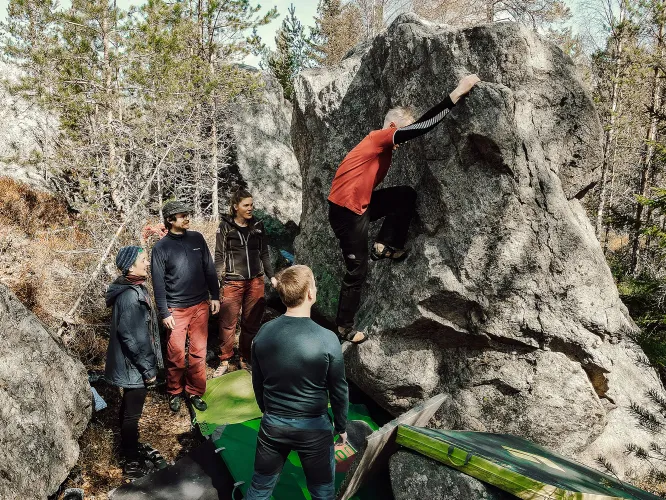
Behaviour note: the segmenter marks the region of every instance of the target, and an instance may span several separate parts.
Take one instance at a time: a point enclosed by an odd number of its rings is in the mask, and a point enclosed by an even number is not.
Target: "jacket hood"
[[[124,276],[120,276],[113,282],[108,286],[106,292],[105,296],[106,302],[107,307],[112,307],[116,300],[118,296],[125,292],[129,288],[137,288],[137,286],[129,282]]]

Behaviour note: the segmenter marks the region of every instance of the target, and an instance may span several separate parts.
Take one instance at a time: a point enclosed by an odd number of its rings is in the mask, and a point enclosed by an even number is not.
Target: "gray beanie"
[[[120,249],[116,257],[116,265],[120,271],[124,274],[126,274],[131,266],[135,263],[139,253],[143,251],[142,247],[136,246],[125,246]]]
[[[174,201],[169,201],[164,204],[162,208],[163,217],[166,218],[179,213],[190,213],[192,210],[190,206],[183,202],[176,200]]]

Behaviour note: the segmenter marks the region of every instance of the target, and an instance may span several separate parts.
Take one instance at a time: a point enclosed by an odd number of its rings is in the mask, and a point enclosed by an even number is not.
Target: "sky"
[[[252,0],[255,5],[258,3],[262,6],[261,12],[264,13],[274,6],[278,9],[279,17],[274,20],[269,24],[258,29],[258,34],[269,48],[275,48],[275,34],[287,13],[289,6],[293,3],[296,8],[296,15],[305,27],[314,25],[314,18],[317,8],[318,0],[268,0],[264,2],[261,0]],[[580,17],[582,0],[565,0],[565,3],[574,11],[574,19],[579,22],[572,23],[575,32],[580,29],[579,24],[584,17]],[[133,5],[137,6],[142,4],[146,0],[116,0],[119,7],[126,9]],[[244,63],[254,66],[258,66],[259,62],[259,57],[250,55],[245,58]],[[0,0],[0,18],[5,19],[7,7],[9,0]],[[65,6],[69,5],[70,0],[60,0],[61,5]]]
[[[263,26],[258,29],[258,34],[266,45],[271,48],[275,47],[274,37],[276,32],[280,27],[290,5],[293,3],[296,9],[295,12],[297,17],[305,27],[314,25],[314,17],[316,12],[318,0],[275,0],[263,2],[255,0],[254,4],[260,4],[262,7],[261,13],[264,13],[274,6],[278,9],[279,17],[267,25]],[[117,0],[118,7],[126,9],[132,6],[138,6],[144,3],[142,0]],[[0,0],[0,16],[3,20],[6,17],[7,7],[9,0]],[[255,56],[248,56],[244,61],[246,64],[258,66],[259,58]],[[71,2],[67,0],[60,0],[61,6],[67,6]]]

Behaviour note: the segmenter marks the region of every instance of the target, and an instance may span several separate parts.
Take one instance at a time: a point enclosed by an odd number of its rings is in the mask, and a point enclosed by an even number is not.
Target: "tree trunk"
[[[159,212],[159,218],[162,222],[164,219],[162,210],[163,202],[162,181],[161,168],[157,168],[156,176],[157,182],[157,192]],[[158,139],[157,128],[154,128],[154,153],[153,155],[156,159],[158,150]]]
[[[638,188],[636,194],[639,196],[646,196],[649,187],[648,182],[650,172],[653,164],[655,149],[655,143],[657,136],[657,119],[656,112],[659,110],[661,102],[661,89],[662,85],[659,66],[655,62],[653,73],[653,88],[650,107],[649,111],[651,116],[649,125],[646,134],[640,163]],[[632,238],[632,249],[630,270],[632,274],[636,275],[640,273],[640,240],[642,225],[642,220],[644,205],[637,200],[635,208],[634,221],[631,238]],[[660,24],[657,42],[659,61],[663,60],[664,52],[663,40],[664,28],[663,24]]]
[[[607,196],[608,172],[612,146],[614,141],[616,116],[618,106],[620,86],[619,81],[622,71],[623,34],[620,30],[612,59],[615,65],[611,97],[611,104],[608,125],[604,135],[603,155],[602,164],[602,175],[600,183],[600,198],[597,213],[595,232],[598,239],[600,239]],[[626,11],[622,5],[620,12],[619,22],[620,26],[624,21]]]
[[[194,185],[193,200],[193,214],[196,219],[200,219],[202,214],[201,209],[202,199],[201,194],[202,184],[201,180],[202,166],[202,161],[200,145],[197,143],[195,152],[194,163],[193,181]]]
[[[113,130],[113,100],[112,77],[112,71],[110,59],[109,10],[107,6],[104,13],[102,20],[103,54],[104,66],[104,73],[106,100],[106,128],[108,159],[108,170],[111,192],[111,196],[115,209],[122,212],[125,208],[124,203],[122,176],[118,169],[116,154],[116,148]]]
[[[610,163],[610,181],[606,180],[610,183],[610,188],[608,194],[608,200],[607,207],[609,211],[613,208],[613,198],[615,179],[615,170],[617,151],[615,147],[617,144],[617,138],[615,138],[615,143],[613,149],[613,157]],[[605,232],[603,251],[604,255],[607,255],[608,247],[608,238],[610,230],[611,222],[608,218],[605,224],[604,234]]]
[[[218,222],[219,220],[219,203],[218,180],[218,136],[216,110],[217,108],[215,95],[213,96],[212,103],[212,115],[211,138],[212,143],[211,160],[211,200],[212,212],[211,217],[213,221]]]

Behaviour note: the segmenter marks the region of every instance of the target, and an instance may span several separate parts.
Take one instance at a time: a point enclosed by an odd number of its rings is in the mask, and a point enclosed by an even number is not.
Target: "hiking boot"
[[[123,475],[126,479],[135,480],[140,478],[148,474],[149,470],[146,466],[145,461],[140,458],[136,458],[132,459],[128,459],[123,466]]]
[[[212,377],[215,378],[219,377],[223,375],[228,372],[229,365],[228,361],[222,361],[213,374]]]
[[[182,400],[183,399],[181,395],[172,395],[169,399],[169,406],[172,412],[176,413],[180,411]]]
[[[138,448],[139,456],[147,460],[152,463],[154,467],[158,470],[162,469],[168,466],[167,462],[160,453],[160,452],[153,448],[150,444],[146,443],[139,443]]]
[[[189,396],[189,400],[192,405],[193,406],[199,411],[204,411],[207,409],[207,405],[205,401],[202,400],[200,396],[196,395],[191,395],[193,396]]]

